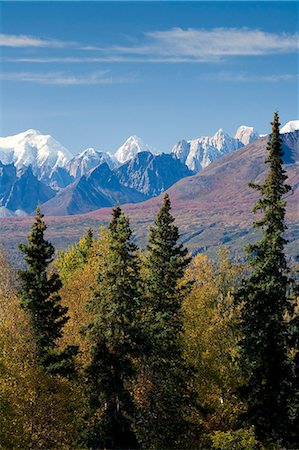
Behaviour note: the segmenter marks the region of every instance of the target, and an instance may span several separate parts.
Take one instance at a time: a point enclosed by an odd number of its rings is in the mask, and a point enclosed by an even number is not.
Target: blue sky
[[[1,108],[0,135],[4,136],[33,128],[52,135],[74,153],[90,146],[107,151],[115,151],[129,135],[136,134],[149,144],[163,151],[169,151],[178,140],[212,134],[221,127],[233,135],[240,124],[255,126],[259,132],[267,132],[273,111],[279,110],[282,122],[298,118],[298,2],[125,2],[1,2]]]

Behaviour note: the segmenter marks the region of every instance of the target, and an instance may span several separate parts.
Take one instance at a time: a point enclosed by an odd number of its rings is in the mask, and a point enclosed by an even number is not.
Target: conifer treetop
[[[57,340],[62,337],[63,332],[63,328],[69,319],[67,315],[68,308],[61,305],[59,291],[62,287],[62,283],[58,274],[53,272],[49,274],[47,270],[54,257],[55,250],[52,244],[44,239],[44,234],[46,226],[39,206],[36,211],[36,215],[29,235],[27,244],[22,244],[18,247],[24,255],[28,267],[24,270],[19,271],[21,283],[20,298],[22,307],[29,312],[30,320],[36,344],[37,359],[40,366],[52,373],[68,376],[75,371],[74,358],[78,350],[76,346],[67,346],[64,350],[58,349]]]
[[[30,234],[28,236],[28,244],[20,244],[19,247],[20,251],[24,253],[26,262],[30,269],[30,267],[34,270],[44,271],[49,264],[53,261],[55,250],[51,243],[44,239],[44,234],[47,228],[47,227],[43,219],[44,217],[39,206],[37,206],[35,217]],[[36,258],[36,252],[38,252],[40,256],[39,258]]]
[[[291,188],[286,183],[287,176],[283,166],[283,151],[279,131],[279,118],[276,111],[272,124],[272,132],[269,137],[265,162],[269,167],[267,176],[263,184],[250,184],[251,187],[259,191],[260,196],[255,205],[253,211],[262,213],[261,218],[254,222],[255,227],[262,231],[262,236],[257,242],[247,247],[247,252],[252,270],[235,297],[242,303],[240,326],[243,337],[240,343],[240,354],[245,376],[242,392],[247,404],[247,421],[255,427],[258,438],[284,444],[292,442],[294,404],[293,378],[294,368],[293,363],[290,357],[293,351],[290,347],[291,327],[285,317],[293,317],[294,309],[294,299],[290,297],[294,283],[290,276],[284,250],[286,242],[284,235],[286,229],[285,220],[285,212],[286,202],[283,197]]]

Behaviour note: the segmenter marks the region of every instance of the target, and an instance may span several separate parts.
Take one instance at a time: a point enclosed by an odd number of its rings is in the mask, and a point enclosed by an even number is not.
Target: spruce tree
[[[191,413],[192,400],[188,386],[191,372],[183,358],[182,340],[183,336],[183,325],[181,307],[182,300],[189,290],[190,283],[183,284],[182,279],[186,267],[191,259],[187,257],[187,250],[179,243],[179,230],[174,224],[169,196],[165,193],[162,206],[156,217],[154,225],[150,230],[149,240],[147,248],[145,290],[146,297],[145,328],[145,334],[147,338],[147,350],[144,356],[143,376],[145,380],[145,397],[140,412],[138,434],[140,440],[145,448],[154,449],[191,447],[187,437],[188,429],[186,415]]]
[[[139,353],[139,336],[138,321],[140,305],[140,269],[136,246],[133,242],[128,219],[117,206],[113,211],[111,222],[109,226],[109,248],[106,265],[97,276],[97,286],[93,291],[89,305],[89,309],[95,319],[86,327],[86,333],[91,345],[91,360],[86,369],[89,402],[86,415],[86,427],[83,434],[83,444],[87,447],[93,449],[138,448],[133,428],[134,414],[134,404],[132,394],[132,385],[135,375],[134,359]]]
[[[94,240],[93,232],[92,228],[88,228],[82,240],[81,241],[83,242],[79,242],[78,250],[82,257],[82,261],[84,265],[87,261],[90,255],[90,251],[92,247]]]
[[[293,284],[287,264],[284,249],[287,242],[283,235],[286,229],[285,220],[285,212],[286,202],[283,197],[292,189],[286,184],[287,176],[282,162],[283,152],[279,131],[279,115],[275,112],[272,124],[272,133],[269,137],[267,148],[267,156],[265,162],[269,167],[266,179],[263,184],[249,184],[261,194],[252,211],[261,213],[261,217],[254,223],[255,227],[262,232],[262,237],[258,242],[248,247],[248,255],[252,271],[243,284],[237,295],[237,300],[241,302],[242,307],[240,327],[243,337],[240,343],[240,356],[246,380],[242,388],[241,393],[247,404],[247,421],[254,426],[259,439],[266,442],[285,444],[292,441],[292,402],[294,391],[292,391],[294,370],[290,355],[290,323],[285,319],[293,316],[293,301],[290,297]]]
[[[28,244],[19,244],[19,249],[23,253],[27,268],[19,272],[21,283],[20,297],[21,299],[21,306],[28,311],[31,325],[36,345],[36,355],[37,363],[49,373],[67,376],[74,372],[74,358],[78,350],[76,346],[69,346],[62,350],[58,350],[57,340],[62,337],[62,331],[64,326],[68,320],[67,313],[67,308],[60,305],[60,297],[58,293],[62,285],[58,274],[54,273],[48,274],[48,268],[53,259],[55,251],[53,245],[44,238],[44,233],[47,228],[43,219],[43,215],[38,206],[31,232],[28,237]]]

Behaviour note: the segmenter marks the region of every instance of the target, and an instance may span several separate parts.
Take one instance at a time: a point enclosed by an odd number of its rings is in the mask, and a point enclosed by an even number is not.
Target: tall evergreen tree
[[[190,283],[183,283],[182,278],[186,267],[190,260],[187,256],[187,251],[182,245],[178,244],[179,236],[178,228],[174,224],[169,196],[165,193],[162,206],[156,217],[154,226],[150,228],[149,242],[147,248],[145,289],[147,304],[145,331],[148,341],[148,347],[144,359],[143,375],[146,383],[145,396],[140,414],[138,435],[144,447],[150,449],[183,448],[185,444],[190,448],[190,443],[187,438],[188,429],[186,417],[191,411],[191,398],[188,385],[191,373],[183,358],[182,340],[183,330],[181,307],[182,300],[189,290]]]
[[[261,197],[254,206],[254,212],[262,212],[261,218],[254,223],[255,227],[262,232],[262,237],[258,242],[248,247],[248,255],[252,271],[237,294],[237,298],[242,304],[242,309],[240,326],[243,336],[241,343],[241,360],[246,376],[246,381],[241,392],[248,405],[247,420],[255,427],[258,438],[262,440],[283,444],[295,438],[292,432],[291,404],[294,393],[292,389],[294,369],[289,353],[290,331],[290,325],[286,318],[293,315],[293,301],[290,295],[292,290],[293,282],[290,276],[284,252],[284,247],[287,242],[283,236],[286,229],[285,220],[285,213],[286,201],[282,198],[291,188],[286,184],[287,176],[282,162],[283,151],[279,131],[280,122],[276,112],[272,123],[272,130],[267,147],[267,157],[265,162],[269,167],[268,174],[263,184],[249,184],[253,188],[259,191]]]
[[[53,245],[44,238],[44,234],[46,227],[40,208],[38,206],[31,232],[28,237],[28,244],[19,244],[19,248],[24,255],[27,269],[19,271],[19,275],[21,280],[21,288],[20,292],[21,302],[21,306],[28,311],[36,345],[36,355],[38,364],[49,372],[67,376],[74,372],[74,358],[77,352],[77,347],[73,346],[69,346],[62,350],[58,349],[57,341],[62,335],[62,331],[64,326],[68,320],[66,307],[61,306],[60,301],[60,297],[58,293],[62,285],[58,274],[54,273],[48,274],[47,270],[53,259],[55,251]]]
[[[86,327],[86,332],[91,344],[91,360],[86,370],[89,398],[89,403],[87,413],[87,423],[83,438],[84,445],[92,449],[107,448],[111,449],[122,448],[137,448],[137,443],[133,429],[134,407],[132,392],[132,385],[135,375],[134,359],[139,353],[138,320],[140,305],[140,269],[136,246],[132,241],[132,232],[130,228],[128,219],[117,206],[113,211],[111,222],[109,226],[109,248],[106,265],[98,275],[98,286],[93,290],[89,308],[95,319]]]
[[[82,257],[83,264],[85,264],[87,262],[93,243],[94,239],[93,232],[92,228],[88,228],[85,235],[81,241],[81,247],[79,244],[78,249],[78,250]]]

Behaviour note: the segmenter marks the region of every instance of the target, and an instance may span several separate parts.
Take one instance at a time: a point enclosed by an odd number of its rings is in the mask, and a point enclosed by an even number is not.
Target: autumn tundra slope
[[[168,190],[172,202],[174,215],[181,230],[183,241],[192,252],[205,251],[214,252],[219,244],[226,244],[234,251],[238,251],[247,242],[253,239],[254,235],[252,224],[254,217],[252,213],[252,208],[258,194],[248,187],[248,182],[260,182],[266,176],[267,168],[265,162],[267,137],[263,137],[255,142],[222,157],[197,174],[180,180]],[[294,256],[298,253],[299,233],[298,229],[299,221],[299,151],[298,147],[299,139],[299,130],[282,135],[283,145],[285,153],[284,160],[292,190],[287,197],[287,219],[288,229],[287,236],[290,242],[287,249],[290,255]],[[76,240],[83,233],[85,228],[89,226],[96,228],[102,223],[107,223],[111,213],[111,208],[105,208],[83,215],[52,217],[47,218],[49,237],[60,247]],[[156,197],[141,203],[125,205],[124,209],[129,216],[139,243],[143,245],[148,232],[148,228],[161,202],[161,197]],[[24,238],[29,229],[32,219],[12,217],[1,220],[1,238],[4,245],[9,248],[13,247],[17,241]]]

